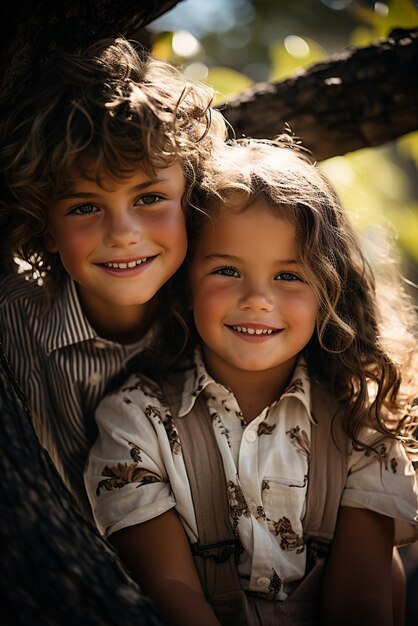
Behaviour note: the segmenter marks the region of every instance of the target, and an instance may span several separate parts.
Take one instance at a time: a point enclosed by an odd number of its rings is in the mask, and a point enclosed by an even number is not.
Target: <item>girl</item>
[[[116,380],[123,381],[131,370],[128,362],[147,345],[161,311],[156,294],[182,263],[186,252],[185,203],[198,163],[211,149],[214,141],[225,138],[225,124],[220,113],[210,110],[213,90],[186,80],[174,67],[149,57],[123,38],[100,41],[81,54],[57,53],[46,61],[12,113],[0,124],[0,207],[2,267],[0,277],[0,337],[10,363],[27,394],[36,432],[82,507],[89,511],[83,480],[83,470],[89,448],[96,437],[94,411],[99,400]]]
[[[97,411],[99,437],[91,450],[85,482],[98,526],[116,547],[135,576],[173,624],[323,624],[383,626],[392,624],[391,558],[393,545],[416,540],[418,490],[414,470],[406,452],[416,450],[411,416],[405,418],[408,386],[417,370],[412,364],[414,311],[399,288],[392,292],[401,294],[396,311],[405,313],[402,326],[388,327],[385,311],[378,308],[374,278],[333,190],[304,152],[285,136],[275,142],[243,140],[227,145],[214,156],[213,166],[207,170],[191,229],[185,306],[191,309],[189,348],[194,348],[191,366],[176,376],[171,386],[160,376],[161,386],[142,376],[135,376],[117,392],[103,400]],[[224,499],[228,516],[222,518]]]

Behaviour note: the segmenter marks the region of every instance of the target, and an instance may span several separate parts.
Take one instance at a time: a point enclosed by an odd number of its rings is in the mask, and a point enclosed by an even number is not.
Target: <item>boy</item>
[[[172,67],[145,56],[123,39],[101,41],[81,55],[56,54],[43,68],[36,87],[2,124],[0,162],[2,196],[0,206],[2,270],[0,281],[1,339],[10,363],[28,396],[35,429],[80,505],[89,512],[82,479],[84,462],[95,435],[94,410],[101,396],[129,372],[128,361],[143,349],[157,330],[161,299],[155,294],[180,265],[186,253],[185,198],[200,163],[216,141],[225,139],[225,127],[222,115],[209,109],[213,92],[207,87],[188,82]]]

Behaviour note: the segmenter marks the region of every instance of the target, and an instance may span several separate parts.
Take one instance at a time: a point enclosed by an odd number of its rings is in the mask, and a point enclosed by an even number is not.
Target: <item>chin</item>
[[[236,363],[236,367],[244,371],[251,372],[260,372],[271,369],[277,365],[265,362],[255,361],[246,362],[243,360],[238,363]]]

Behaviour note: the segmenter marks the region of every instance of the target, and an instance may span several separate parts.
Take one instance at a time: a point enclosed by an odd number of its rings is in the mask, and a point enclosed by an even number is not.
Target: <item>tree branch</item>
[[[329,61],[315,65],[301,74],[281,82],[257,84],[226,103],[221,109],[234,128],[238,137],[244,135],[262,138],[270,138],[282,132],[285,124],[289,124],[292,130],[313,153],[316,159],[321,160],[366,147],[380,145],[404,134],[418,129],[418,30],[397,30],[391,32],[389,38],[360,49],[352,48],[331,57]]]

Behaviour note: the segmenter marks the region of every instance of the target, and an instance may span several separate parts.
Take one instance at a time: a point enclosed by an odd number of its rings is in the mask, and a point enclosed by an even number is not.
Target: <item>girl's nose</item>
[[[139,218],[129,211],[121,209],[113,214],[107,216],[104,227],[104,231],[103,235],[105,244],[110,247],[125,246],[138,243],[141,239],[143,234],[140,227]]]
[[[243,310],[247,309],[257,311],[271,311],[274,307],[274,301],[268,287],[254,286],[247,286],[239,301],[239,307]]]

